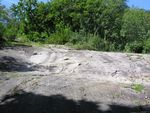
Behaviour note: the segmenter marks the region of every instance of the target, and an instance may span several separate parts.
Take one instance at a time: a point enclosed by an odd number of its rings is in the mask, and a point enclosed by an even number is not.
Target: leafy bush
[[[143,44],[144,43],[140,42],[134,41],[136,42],[128,43],[126,44],[125,49],[126,52],[131,52],[138,53],[142,53],[144,49]]]
[[[86,33],[85,31],[81,30],[78,32],[73,32],[69,40],[69,43],[76,44],[80,42],[82,42],[86,41],[87,38]]]
[[[143,53],[150,53],[150,38],[148,39],[144,42],[144,46],[143,49],[144,47]]]
[[[65,43],[69,42],[70,39],[73,32],[70,30],[70,28],[59,25],[57,27],[57,31],[50,35],[51,36],[47,39],[49,40],[46,40],[46,43],[62,44],[67,44]]]
[[[4,26],[0,21],[0,37],[3,37],[4,31],[5,30]]]
[[[36,32],[30,32],[30,33],[26,35],[29,40],[32,41],[36,42],[41,41],[42,41],[40,33]]]
[[[72,35],[77,37],[72,37],[72,39],[76,39],[76,43],[74,43],[74,47],[77,49],[81,49],[96,50],[103,50],[105,47],[104,40],[102,40],[99,36],[90,34],[79,34],[76,33],[76,35]]]
[[[0,48],[6,41],[7,40],[3,38],[5,37],[3,37],[5,29],[2,23],[0,23]]]
[[[16,30],[13,30],[16,28],[12,28],[10,29],[6,29],[4,36],[5,36],[8,40],[13,41],[15,40],[17,33],[16,35]]]
[[[22,43],[27,43],[31,41],[27,38],[27,35],[23,34],[17,34],[16,38],[17,36],[16,41]]]

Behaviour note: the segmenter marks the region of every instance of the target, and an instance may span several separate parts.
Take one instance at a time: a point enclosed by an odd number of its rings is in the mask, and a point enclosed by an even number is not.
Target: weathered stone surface
[[[150,72],[150,55],[133,54],[125,53],[115,53],[99,52],[84,50],[79,51],[62,47],[56,47],[52,46],[50,47],[41,48],[35,47],[22,47],[6,48],[0,51],[0,112],[5,111],[1,113],[9,113],[9,110],[14,110],[14,113],[51,113],[49,112],[56,113],[124,113],[141,112],[150,113]],[[142,92],[138,92],[134,91],[131,87],[132,84],[138,84],[145,86]],[[28,106],[25,111],[20,111],[23,106]],[[47,107],[49,103],[52,107]],[[65,106],[63,102],[67,104]],[[93,105],[96,108],[92,108]],[[16,108],[18,106],[21,108]]]

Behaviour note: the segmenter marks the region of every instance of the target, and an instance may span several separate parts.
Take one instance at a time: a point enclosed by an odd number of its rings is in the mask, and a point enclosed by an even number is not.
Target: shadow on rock
[[[33,71],[33,69],[29,67],[31,64],[26,62],[21,61],[20,59],[16,59],[12,57],[8,56],[4,56],[0,58],[0,71],[7,72],[17,71],[20,72],[20,71],[23,72],[29,71]]]
[[[56,68],[58,67],[55,66],[51,66],[47,67],[40,65],[34,65],[30,63],[22,61],[21,59],[16,59],[12,57],[8,56],[2,56],[4,57],[0,57],[0,71],[5,72],[21,72],[36,71],[43,71],[47,70],[52,71]]]
[[[150,113],[150,107],[148,106],[138,106],[134,107],[128,106],[124,106],[113,104],[115,105],[108,105],[108,110],[103,111],[99,105],[102,103],[100,103],[87,101],[85,100],[76,101],[71,99],[68,99],[62,95],[55,95],[47,96],[35,94],[33,93],[25,92],[21,90],[19,91],[18,91],[13,95],[8,95],[3,98],[0,102],[0,112],[3,113]]]

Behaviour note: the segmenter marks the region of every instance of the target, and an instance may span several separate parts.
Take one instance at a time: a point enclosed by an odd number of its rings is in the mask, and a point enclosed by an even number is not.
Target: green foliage
[[[96,50],[100,49],[100,38],[97,36],[92,35],[88,34],[89,35],[78,34],[78,39],[77,41],[76,39],[76,44],[74,44],[74,47],[77,49],[85,49],[92,50]],[[73,38],[75,37],[71,37],[74,39],[76,38],[77,39],[77,37]],[[75,34],[74,36],[76,36]]]
[[[28,36],[24,34],[20,34],[18,33],[16,37],[17,37],[16,41],[20,43],[29,43],[30,42],[29,38],[26,37]]]
[[[51,7],[53,13],[54,11],[54,14],[57,22],[58,21],[63,21],[64,24],[70,27],[72,31],[77,31],[83,30],[87,33],[98,34],[102,37],[104,38],[105,37],[109,38],[110,37],[114,38],[119,37],[119,30],[121,27],[121,21],[123,14],[124,10],[126,7],[125,0],[117,0],[117,2],[113,1],[115,0],[109,0],[107,3],[106,0],[77,0],[73,1],[69,0],[52,0]]]
[[[145,42],[144,40],[144,44],[143,49],[144,47],[143,53],[150,53],[150,38],[148,38]]]
[[[0,22],[0,48],[6,43],[6,39],[3,37],[5,29],[3,24]]]
[[[71,38],[71,41],[68,43],[73,43],[74,46],[73,47],[77,49],[82,49],[95,50],[108,51],[112,50],[112,45],[108,43],[109,42],[101,38],[97,35],[90,34],[86,34],[83,32],[79,32],[81,33],[74,33]]]
[[[30,32],[27,34],[27,38],[32,41],[36,42],[41,41],[40,38],[40,33],[36,32]]]
[[[127,9],[124,15],[123,19],[123,23],[122,27],[121,34],[125,39],[126,42],[141,41],[145,40],[147,37],[150,27],[150,17],[148,17],[148,15],[144,10],[138,9]]]
[[[2,38],[5,30],[4,26],[0,21],[0,38]]]
[[[133,90],[140,93],[141,92],[144,90],[144,86],[141,84],[133,84],[131,87]]]
[[[13,20],[12,20],[8,22],[6,28],[5,27],[4,37],[8,39],[6,40],[13,41],[16,39],[16,38],[18,30],[18,26],[16,22]]]
[[[37,0],[20,0],[17,5],[12,5],[11,11],[6,10],[4,6],[0,5],[0,20],[3,20],[2,25],[0,23],[0,37],[4,37],[8,40],[12,41],[17,40],[23,42],[30,42],[62,44],[67,44],[72,45],[76,48],[81,49],[85,49],[107,51],[122,51],[142,53],[146,53],[150,52],[150,12],[140,9],[132,8],[128,8],[126,4],[126,0],[65,0],[52,0],[46,3],[40,2]],[[4,27],[4,19],[6,23]]]
[[[6,39],[4,37],[5,27],[3,23],[4,20],[5,22],[6,14],[7,16],[5,9],[6,8],[2,5],[1,4],[1,0],[0,2],[0,47],[6,43]]]
[[[8,13],[5,6],[1,4],[1,0],[0,2],[0,21],[4,21],[8,20]]]
[[[142,53],[144,49],[143,47],[143,43],[141,42],[134,41],[136,42],[128,43],[127,43],[125,47],[125,51],[130,52],[138,53]]]
[[[50,36],[52,32],[57,32],[57,26],[59,23],[63,23],[65,25],[62,27],[67,26],[74,32],[80,32],[78,31],[83,30],[87,33],[93,34],[97,34],[102,38],[107,38],[107,40],[114,40],[120,36],[119,32],[120,32],[121,25],[121,21],[123,14],[124,10],[126,6],[125,0],[117,0],[117,3],[113,0],[109,0],[109,3],[104,0],[94,0],[96,1],[90,0],[74,0],[76,1],[68,0],[52,0],[51,2],[45,3],[38,3],[37,0],[27,1],[29,0],[20,0],[18,4],[13,6],[12,9],[17,18],[16,18],[20,23],[20,31],[26,34],[30,34],[30,32],[39,32],[41,35],[41,32],[45,32]]]
[[[13,5],[11,9],[12,9],[13,13],[13,14],[16,18],[16,21],[17,19],[19,23],[20,21],[20,27],[23,29],[21,29],[22,31],[21,32],[28,34],[28,33],[32,33],[32,31],[35,32],[38,27],[36,24],[37,22],[36,16],[37,4],[37,0],[20,0],[17,5]]]
[[[71,38],[72,32],[70,29],[71,28],[66,27],[61,23],[56,26],[57,30],[55,33],[51,34],[49,38],[48,39],[47,41],[46,39],[46,43],[62,44],[64,44],[70,41],[68,40]]]

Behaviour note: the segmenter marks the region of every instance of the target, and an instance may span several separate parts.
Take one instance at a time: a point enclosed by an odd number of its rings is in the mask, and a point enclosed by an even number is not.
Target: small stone
[[[79,63],[78,66],[82,65],[83,64]]]
[[[148,99],[147,95],[146,97],[145,95],[145,99]]]
[[[34,52],[33,55],[37,55],[37,52]]]
[[[64,60],[69,60],[69,58],[65,58]]]

